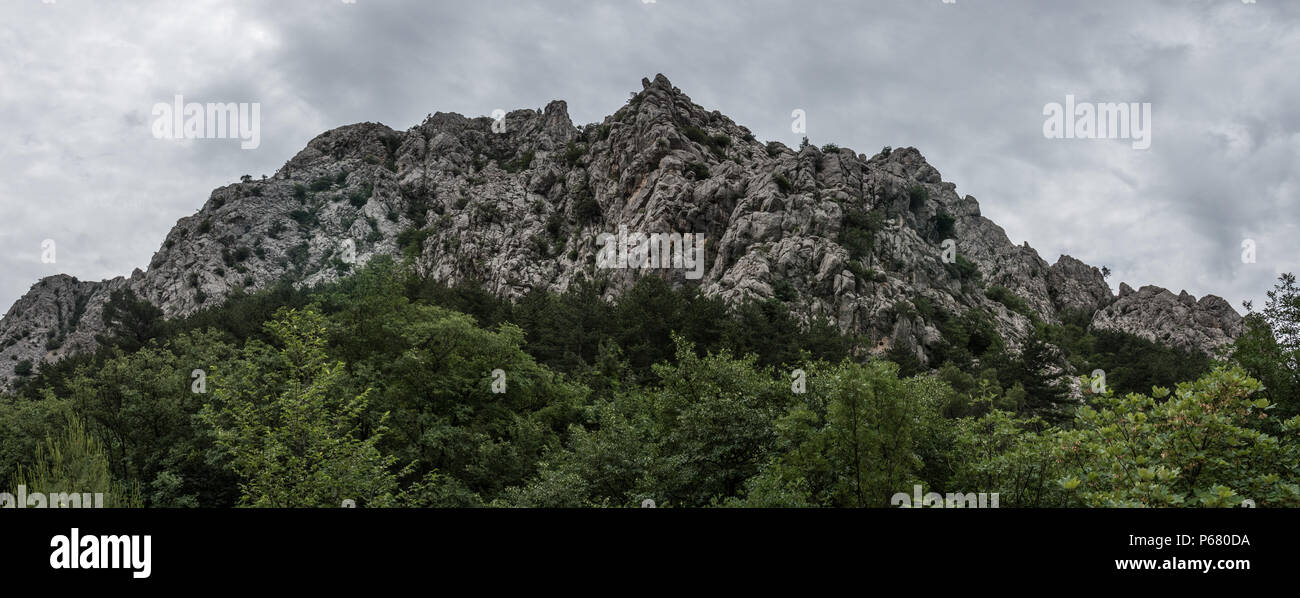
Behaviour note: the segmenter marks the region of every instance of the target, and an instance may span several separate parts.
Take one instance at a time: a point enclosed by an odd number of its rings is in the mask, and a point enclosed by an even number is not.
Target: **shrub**
[[[688,139],[694,142],[707,145],[708,143],[708,134],[701,128],[692,125],[684,128],[683,133]]]
[[[936,214],[936,232],[941,239],[953,238],[955,234],[955,217],[941,210]]]
[[[698,162],[690,162],[686,168],[688,173],[692,174],[696,180],[702,180],[707,178],[710,176],[710,172],[708,168],[705,164]]]
[[[879,212],[870,211],[858,206],[851,206],[845,210],[840,234],[839,243],[847,249],[851,259],[858,260],[869,254],[874,246],[875,237],[883,226],[883,218]]]
[[[590,191],[584,188],[582,192],[578,195],[574,204],[573,210],[575,218],[580,225],[593,223],[599,220],[601,216],[601,210],[599,204]]]
[[[910,210],[913,212],[918,212],[929,198],[928,191],[920,185],[913,185],[908,192]]]
[[[570,142],[566,146],[561,158],[562,163],[571,168],[579,165],[581,158],[585,153],[586,147]]]
[[[305,266],[309,257],[309,245],[305,242],[295,246],[288,251],[287,256],[291,262],[299,269]]]
[[[781,278],[773,282],[773,289],[775,298],[781,301],[786,302],[795,300],[798,296],[797,290],[794,287],[787,279]]]
[[[316,216],[313,211],[302,209],[295,209],[289,213],[290,218],[302,226],[307,227],[316,223]]]
[[[373,195],[373,185],[370,183],[365,183],[360,190],[353,192],[349,197],[349,204],[358,209],[363,207]]]
[[[973,262],[961,255],[957,255],[954,263],[945,264],[945,268],[955,277],[964,282],[970,282],[977,281],[981,276],[978,266]]]
[[[22,377],[30,375],[33,370],[33,363],[29,358],[24,360],[20,361],[15,365],[14,370],[15,375]]]
[[[985,295],[990,299],[1003,305],[1013,312],[1021,314],[1032,319],[1034,315],[1032,310],[1025,299],[1024,299],[1005,287],[998,285],[994,285],[985,290]]]
[[[529,168],[535,156],[535,152],[531,150],[523,152],[518,159],[509,161],[502,167],[505,171],[513,174],[521,172]]]
[[[722,134],[710,135],[705,131],[699,127],[692,125],[683,128],[683,134],[691,141],[703,145],[720,158],[725,154],[725,149],[731,145],[732,141],[729,136]]]
[[[790,193],[793,189],[791,182],[782,173],[773,173],[772,178],[781,192],[786,194]]]
[[[421,253],[424,243],[434,232],[433,228],[416,229],[412,228],[399,233],[396,242],[398,246],[406,257],[413,259]]]

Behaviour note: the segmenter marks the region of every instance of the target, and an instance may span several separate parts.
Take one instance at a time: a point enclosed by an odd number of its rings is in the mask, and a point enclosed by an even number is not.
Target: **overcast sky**
[[[1044,1],[981,0],[729,1],[692,0],[518,1],[354,0],[141,2],[4,0],[0,13],[0,313],[41,277],[59,272],[97,281],[145,267],[177,219],[197,211],[214,187],[274,171],[319,132],[353,122],[378,121],[403,131],[437,110],[477,116],[565,99],[576,124],[597,121],[619,108],[644,77],[662,72],[697,103],[725,113],[763,139],[798,144],[789,115],[802,108],[813,144],[836,143],[869,155],[886,146],[916,146],[960,193],[978,197],[984,214],[1053,263],[1061,252],[1112,270],[1111,286],[1150,284],[1259,303],[1279,272],[1300,270],[1300,2],[1290,0]],[[245,151],[236,140],[159,140],[151,135],[152,107],[181,93],[186,101],[261,103],[261,145]],[[1043,107],[1069,94],[1081,102],[1151,102],[1151,147],[1140,152],[1127,140],[1046,139]],[[56,263],[41,263],[44,239],[56,241]],[[1255,241],[1257,263],[1241,263],[1244,239]]]

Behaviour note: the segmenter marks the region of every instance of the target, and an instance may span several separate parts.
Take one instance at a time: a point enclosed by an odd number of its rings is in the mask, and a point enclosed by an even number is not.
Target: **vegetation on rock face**
[[[927,299],[911,308],[940,322],[942,368],[927,374],[900,349],[889,354],[902,364],[869,356],[864,342],[823,321],[803,326],[779,300],[734,306],[647,276],[615,302],[605,301],[602,281],[585,281],[562,294],[535,292],[514,303],[498,299],[471,282],[450,286],[419,278],[391,260],[379,259],[340,282],[307,290],[284,285],[254,294],[239,294],[184,319],[167,320],[126,291],[115,295],[103,315],[111,330],[102,349],[43,367],[0,401],[0,478],[38,488],[104,491],[110,504],[158,506],[335,506],[348,499],[368,506],[628,506],[647,498],[674,506],[889,506],[892,495],[920,485],[928,491],[998,493],[1003,506],[1235,506],[1248,499],[1261,506],[1300,506],[1300,424],[1294,396],[1296,307],[1295,279],[1285,277],[1225,363],[1198,360],[1121,333],[1089,331],[1077,321],[1038,326],[1021,351],[1010,353],[986,313],[945,314]],[[1065,368],[1106,370],[1105,388],[1082,379],[1083,397],[1071,400]]]

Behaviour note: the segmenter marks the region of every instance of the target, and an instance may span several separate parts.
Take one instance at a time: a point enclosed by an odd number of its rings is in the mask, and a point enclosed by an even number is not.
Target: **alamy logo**
[[[1067,95],[1065,105],[1053,102],[1044,106],[1043,115],[1047,117],[1043,126],[1043,135],[1049,139],[1131,139],[1133,149],[1146,150],[1151,146],[1152,120],[1152,103],[1102,103],[1076,102],[1074,95]]]
[[[19,484],[16,493],[0,492],[0,508],[103,508],[104,502],[104,493],[71,493],[63,492],[57,493],[27,492],[26,486]]]
[[[891,505],[903,508],[919,508],[923,507],[944,508],[999,508],[999,493],[949,493],[945,495],[933,492],[922,494],[922,485],[916,484],[913,490],[913,496],[902,492],[894,494],[890,501]]]
[[[69,535],[55,535],[50,542],[50,547],[54,549],[51,553],[49,562],[52,569],[131,569],[133,577],[137,579],[148,578],[151,574],[151,536],[104,535],[100,536],[92,535],[81,536],[78,528],[72,528]]]
[[[172,104],[158,103],[153,106],[152,113],[155,119],[152,125],[153,136],[158,139],[240,139],[242,149],[255,149],[260,146],[260,103],[185,103],[182,95],[176,95]]]
[[[597,243],[603,246],[598,252],[596,260],[598,269],[652,268],[659,269],[686,269],[686,279],[697,280],[703,278],[705,235],[689,233],[650,233],[634,232],[629,234],[626,225],[620,225],[618,234],[602,233],[597,237]]]

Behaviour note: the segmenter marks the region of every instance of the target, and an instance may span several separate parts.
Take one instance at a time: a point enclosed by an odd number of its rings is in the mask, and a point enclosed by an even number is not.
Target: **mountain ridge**
[[[40,279],[0,320],[0,364],[47,363],[96,347],[105,303],[114,291],[127,288],[170,317],[185,316],[236,291],[263,289],[285,279],[304,286],[338,279],[380,254],[408,258],[420,274],[447,282],[477,280],[498,297],[517,298],[535,288],[563,291],[581,277],[605,276],[616,295],[646,275],[662,275],[674,284],[699,284],[704,292],[733,302],[776,298],[806,318],[823,317],[869,338],[873,353],[903,347],[924,363],[942,336],[931,314],[984,310],[1013,347],[1027,336],[1036,320],[1053,323],[1072,313],[1084,313],[1095,328],[1124,331],[1178,348],[1211,352],[1241,334],[1242,317],[1218,296],[1193,297],[1148,285],[1135,292],[1124,282],[1115,296],[1098,269],[1064,254],[1050,265],[1027,243],[1013,244],[999,225],[981,215],[977,199],[959,194],[915,148],[886,149],[872,156],[833,146],[765,144],[720,112],[699,107],[660,73],[604,121],[576,127],[560,99],[539,110],[512,110],[499,121],[439,112],[403,132],[378,123],[351,124],[320,133],[271,176],[217,187],[197,213],[179,219],[147,266],[127,276],[92,283],[61,274]],[[703,280],[688,282],[683,272],[596,269],[599,233],[616,232],[622,225],[633,231],[703,234],[708,242]],[[954,239],[957,261],[944,260],[944,239]],[[10,386],[18,372],[0,367],[0,387]]]

